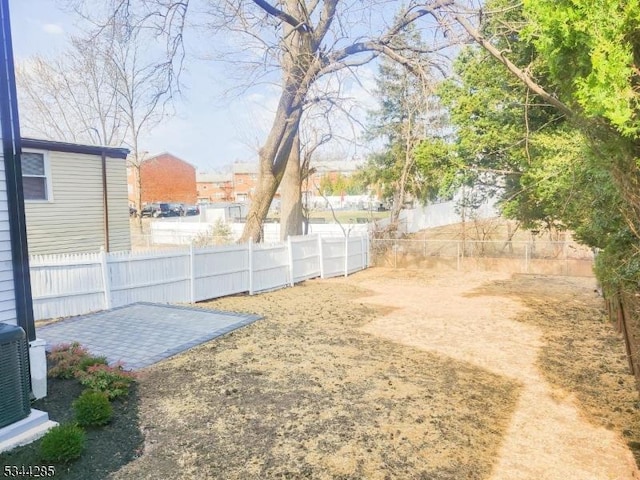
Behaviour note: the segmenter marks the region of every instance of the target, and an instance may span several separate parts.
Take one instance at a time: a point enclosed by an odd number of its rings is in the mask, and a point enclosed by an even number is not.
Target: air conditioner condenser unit
[[[21,327],[0,323],[0,428],[4,427],[27,417],[30,413],[30,386],[29,351],[25,333]]]

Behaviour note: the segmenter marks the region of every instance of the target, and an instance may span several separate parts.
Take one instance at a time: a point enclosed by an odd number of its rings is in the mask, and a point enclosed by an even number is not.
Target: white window
[[[24,199],[29,200],[52,201],[50,178],[47,157],[45,152],[31,151],[23,151],[21,157],[21,162],[23,182]]]

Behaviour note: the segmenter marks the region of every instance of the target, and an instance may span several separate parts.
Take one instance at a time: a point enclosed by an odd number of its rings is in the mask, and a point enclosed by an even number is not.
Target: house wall
[[[197,181],[197,197],[199,201],[216,202],[226,202],[233,201],[234,197],[232,180],[220,182],[213,182]]]
[[[122,159],[111,159],[107,158],[107,181],[108,203],[109,229],[109,237],[110,251],[114,252],[117,251],[130,250],[131,246],[130,223],[128,205],[128,195],[126,179],[126,161]]]
[[[12,254],[11,250],[9,218],[7,198],[6,181],[2,149],[0,149],[0,322],[17,325],[15,295],[13,276]]]
[[[170,154],[162,154],[144,161],[140,168],[142,191],[142,203],[161,202],[171,202],[191,204],[195,204],[197,199],[196,176],[195,167],[184,161]]]
[[[35,254],[96,252],[105,244],[102,169],[101,157],[94,155],[47,151],[51,179],[52,197],[49,201],[25,201],[25,209],[29,254]],[[119,159],[107,158],[107,179],[109,226],[110,235],[109,242],[111,251],[130,250],[130,241],[125,160]]]
[[[251,199],[255,190],[257,183],[257,173],[249,173],[241,172],[239,173],[234,173],[233,183],[234,195],[234,201],[245,201]]]

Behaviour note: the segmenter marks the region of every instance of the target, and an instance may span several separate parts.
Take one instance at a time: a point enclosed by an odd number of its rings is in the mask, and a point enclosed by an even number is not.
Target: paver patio
[[[109,310],[71,318],[37,328],[39,337],[47,341],[47,350],[57,344],[77,341],[94,355],[105,356],[110,363],[120,361],[126,369],[140,369],[258,320],[261,316],[233,313],[192,307],[147,303],[138,303]]]

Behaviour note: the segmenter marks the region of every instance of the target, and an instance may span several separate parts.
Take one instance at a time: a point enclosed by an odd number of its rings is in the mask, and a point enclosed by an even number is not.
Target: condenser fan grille
[[[30,401],[29,397],[30,387],[29,358],[28,347],[24,330],[19,327],[0,323],[0,428],[8,425],[27,417],[30,412]]]

